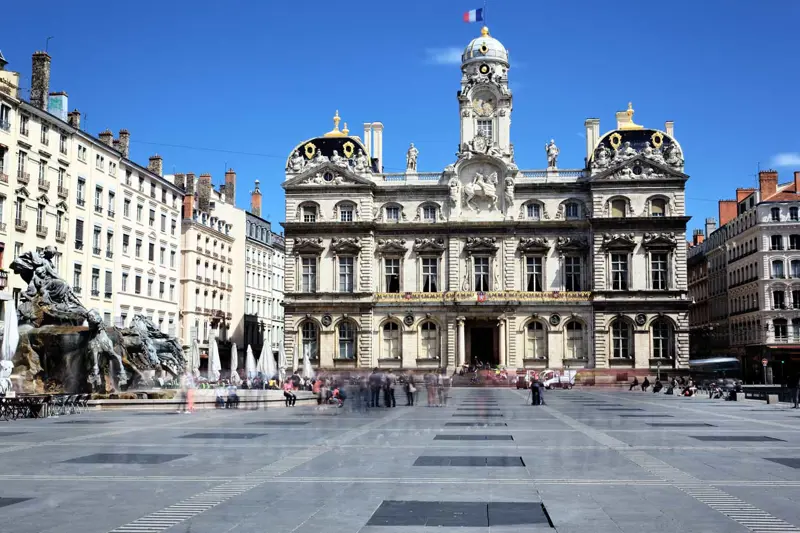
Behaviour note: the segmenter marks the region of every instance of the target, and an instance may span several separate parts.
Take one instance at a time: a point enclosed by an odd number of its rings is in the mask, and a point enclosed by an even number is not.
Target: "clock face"
[[[496,107],[495,99],[491,93],[480,93],[473,98],[472,105],[475,112],[478,116],[485,117],[492,115]]]

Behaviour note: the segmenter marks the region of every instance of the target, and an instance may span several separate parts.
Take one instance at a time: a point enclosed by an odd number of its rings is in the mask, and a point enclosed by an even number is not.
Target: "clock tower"
[[[498,40],[490,36],[488,28],[483,26],[480,36],[470,41],[462,55],[462,69],[461,89],[458,94],[460,121],[460,149],[479,138],[477,143],[496,148],[500,153],[513,156],[513,147],[510,140],[510,128],[512,104],[511,92],[508,86],[508,52]]]

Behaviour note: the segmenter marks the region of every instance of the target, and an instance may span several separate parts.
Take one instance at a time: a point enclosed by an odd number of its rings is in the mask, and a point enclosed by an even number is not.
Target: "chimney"
[[[100,141],[109,146],[113,146],[113,134],[110,130],[106,129],[105,131],[101,132],[98,136],[100,140]]]
[[[693,233],[693,239],[692,243],[694,247],[704,242],[704,237],[703,230],[701,229],[695,229]]]
[[[369,158],[371,158],[372,150],[372,123],[364,123],[364,145],[366,149],[366,153],[365,155]]]
[[[113,139],[112,141],[112,145],[114,149],[120,152],[121,152],[120,144],[120,140],[118,139]]]
[[[586,161],[587,165],[593,154],[596,145],[599,140],[599,129],[600,121],[596,118],[590,118],[585,121],[586,151]]]
[[[174,176],[174,185],[179,188],[183,190],[185,190],[185,175],[181,173],[176,173]]]
[[[705,219],[705,237],[707,238],[715,231],[717,226],[715,217],[710,217]]]
[[[51,58],[46,52],[38,51],[32,55],[32,69],[30,95],[30,103],[35,107],[42,109],[46,111],[48,102],[50,79],[50,66]]]
[[[68,123],[74,128],[80,130],[81,113],[76,109],[69,113],[68,114]]]
[[[198,198],[197,207],[198,211],[208,213],[210,210],[211,192],[212,188],[211,179],[211,175],[207,173],[200,175],[197,188]]]
[[[195,183],[196,185],[196,179],[194,173],[186,173],[185,190],[186,195],[194,195],[196,190]]]
[[[736,188],[736,198],[737,202],[741,202],[757,190],[753,188]]]
[[[800,171],[795,171],[794,174],[794,178],[795,192],[799,194],[800,194]]]
[[[225,183],[224,187],[225,195],[225,200],[227,204],[234,205],[235,203],[235,192],[236,174],[232,168],[225,172]]]
[[[777,171],[773,170],[759,171],[759,185],[761,196],[761,201],[764,201],[775,195],[777,191],[778,177]]]
[[[675,138],[674,137],[674,121],[666,121],[665,124],[665,131],[669,137]]]
[[[738,204],[736,200],[719,200],[719,212],[720,226],[723,226],[733,219],[737,217],[737,208]]]
[[[374,134],[373,141],[373,149],[372,158],[377,159],[377,168],[378,172],[383,172],[382,145],[383,124],[379,122],[374,122],[372,125],[372,129]]]
[[[195,198],[194,194],[195,186],[195,177],[193,173],[187,173],[186,176],[185,187],[186,187],[185,191],[183,209],[183,219],[192,219],[195,203]]]
[[[119,150],[122,154],[124,158],[129,159],[130,135],[128,129],[120,129],[119,132],[118,143],[119,141]]]
[[[260,184],[259,180],[255,180],[255,189],[251,193],[251,207],[250,212],[256,216],[261,217],[262,195],[258,185]]]
[[[161,156],[156,154],[149,158],[148,169],[153,173],[159,175],[157,176],[162,176],[163,170],[163,160]]]

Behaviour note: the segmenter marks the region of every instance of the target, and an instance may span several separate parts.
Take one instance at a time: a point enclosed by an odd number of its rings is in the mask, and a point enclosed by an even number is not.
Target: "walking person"
[[[535,406],[539,405],[540,395],[540,391],[538,387],[538,381],[531,381],[530,387],[531,395],[531,405]]]
[[[414,406],[414,394],[416,391],[413,375],[409,375],[407,379],[405,384],[405,388],[407,399],[407,406]]]
[[[434,378],[432,374],[429,372],[425,374],[424,379],[426,387],[427,397],[427,406],[430,407],[435,404],[435,395]]]

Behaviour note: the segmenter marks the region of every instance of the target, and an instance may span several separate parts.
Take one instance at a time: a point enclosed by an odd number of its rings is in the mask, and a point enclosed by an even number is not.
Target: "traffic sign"
[[[761,360],[762,365],[765,367],[767,366],[768,362],[769,361],[765,358]]]

